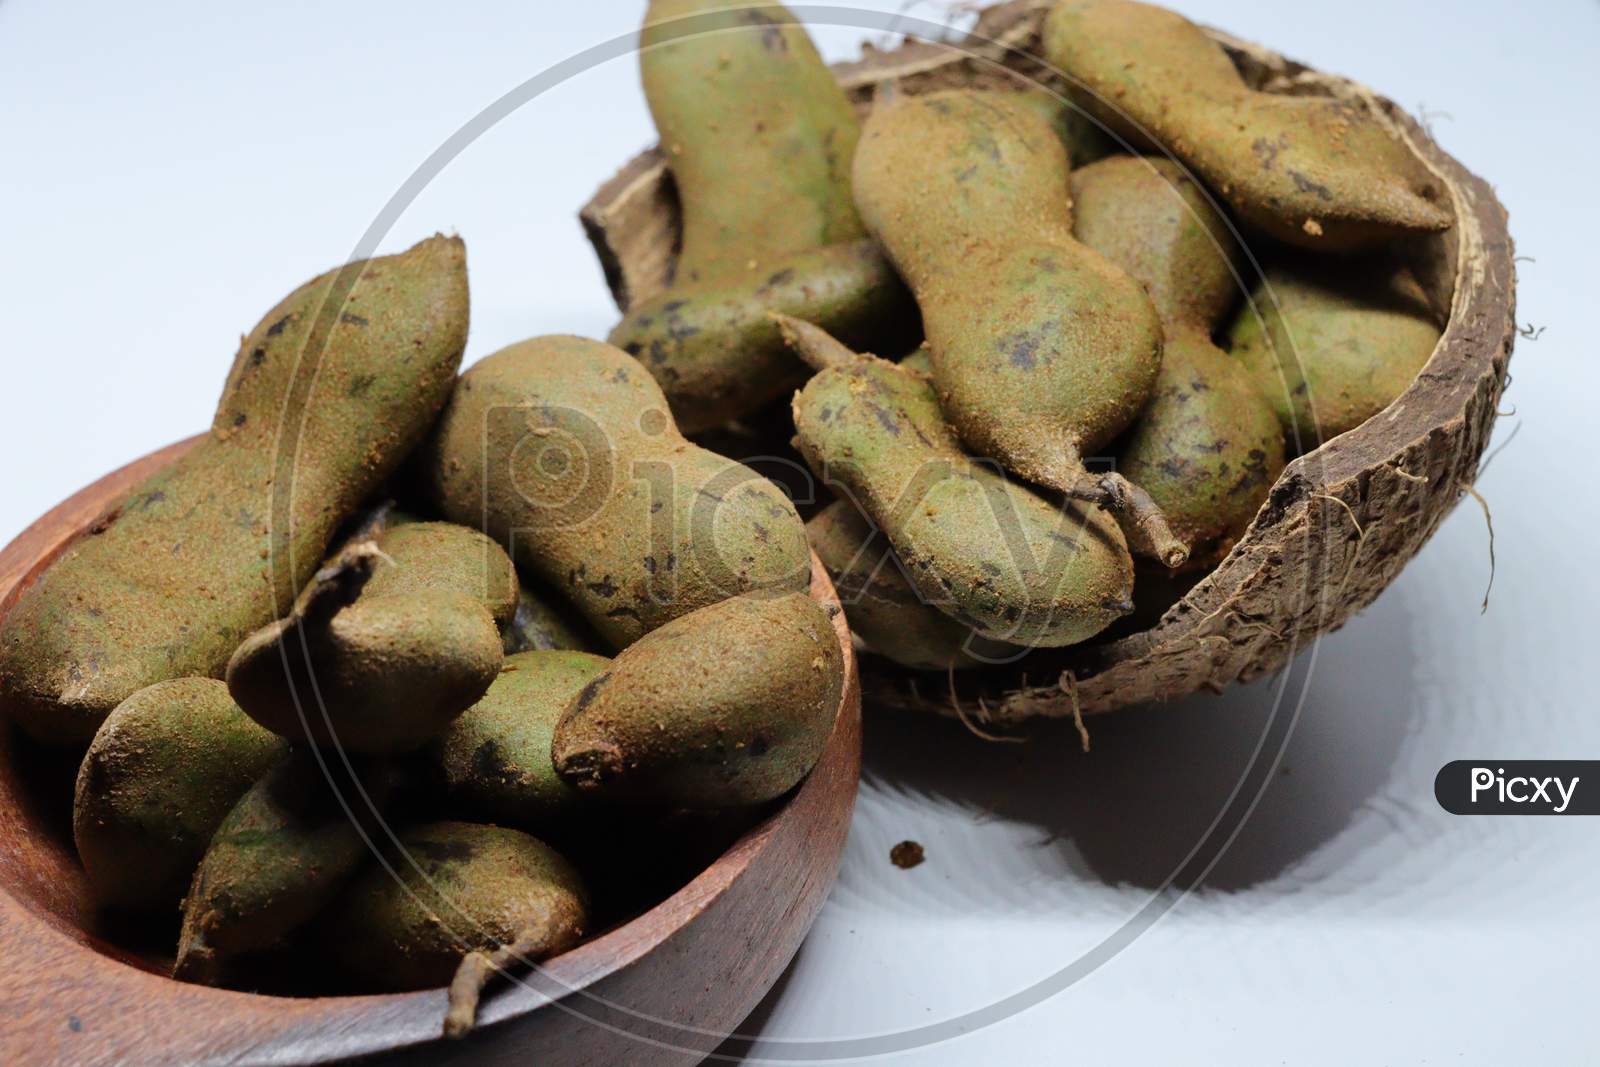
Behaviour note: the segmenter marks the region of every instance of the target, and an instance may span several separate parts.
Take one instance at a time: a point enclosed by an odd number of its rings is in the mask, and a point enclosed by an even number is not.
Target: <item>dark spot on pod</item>
[[[777,272],[768,277],[763,285],[755,291],[759,294],[764,295],[774,288],[791,282],[795,276],[795,269],[789,268]]]
[[[340,321],[346,324],[364,327],[369,325],[369,320],[363,317],[350,312],[343,312],[340,317]]]
[[[293,315],[286,315],[269,326],[266,332],[267,336],[278,336],[285,330]]]
[[[505,761],[496,740],[490,739],[483,742],[475,751],[472,758],[472,765],[474,776],[483,781],[496,781],[508,783],[514,781],[515,775]]]
[[[1006,356],[1012,366],[1022,370],[1030,370],[1037,366],[1040,337],[1038,333],[1030,330],[1011,334],[1001,339],[998,344],[999,351]]]
[[[1327,201],[1334,199],[1332,192],[1328,187],[1309,178],[1297,171],[1291,169],[1286,172],[1293,181],[1299,191],[1304,192],[1313,192],[1321,199]]]
[[[896,437],[900,436],[901,430],[898,422],[892,413],[882,406],[875,403],[869,403],[869,409],[880,424],[887,432]]]
[[[592,679],[580,692],[574,704],[574,711],[581,712],[589,706],[598,694],[599,690],[611,677],[610,672],[605,672]]]
[[[770,52],[787,52],[788,44],[779,25],[772,17],[761,11],[750,11],[745,13],[745,19],[750,25],[761,27],[761,43],[763,48]]]

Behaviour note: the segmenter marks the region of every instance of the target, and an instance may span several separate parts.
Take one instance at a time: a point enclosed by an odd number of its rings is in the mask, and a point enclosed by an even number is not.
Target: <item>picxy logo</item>
[[[1534,761],[1458,760],[1445,765],[1435,778],[1435,795],[1442,808],[1455,814],[1476,814],[1565,815],[1600,814],[1600,788],[1580,788],[1585,780],[1600,781],[1600,761]]]
[[[1565,812],[1581,779],[1575,775],[1566,784],[1556,777],[1538,778],[1523,776],[1506,777],[1502,767],[1492,771],[1486,767],[1474,767],[1471,771],[1471,798],[1473,803],[1477,803],[1481,792],[1495,790],[1500,802],[1529,803],[1552,802],[1551,788],[1560,794],[1560,803],[1552,809],[1557,815]]]

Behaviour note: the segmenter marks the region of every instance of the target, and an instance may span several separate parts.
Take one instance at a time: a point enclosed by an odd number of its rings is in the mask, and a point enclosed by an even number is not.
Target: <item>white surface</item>
[[[1497,184],[1522,254],[1518,319],[1549,329],[1519,346],[1498,439],[1522,430],[1479,484],[1494,510],[1499,568],[1489,613],[1478,613],[1488,570],[1483,517],[1469,499],[1376,606],[1322,644],[1281,772],[1206,883],[1107,965],[1030,1012],[957,1040],[888,1058],[910,1064],[1081,1062],[1264,1064],[1583,1062],[1600,1043],[1587,963],[1600,930],[1592,900],[1600,820],[1454,819],[1435,806],[1431,779],[1446,760],[1470,757],[1600,757],[1600,723],[1581,658],[1593,648],[1591,540],[1598,521],[1590,441],[1599,386],[1592,351],[1595,150],[1588,111],[1599,96],[1600,6],[1579,0],[1524,6],[1357,0],[1311,8],[1268,0],[1184,0],[1186,14],[1367,82],[1406,105],[1450,113],[1433,120],[1442,145]],[[387,199],[441,141],[496,97],[556,61],[635,27],[641,4],[140,5],[0,0],[0,249],[0,343],[5,373],[3,542],[63,496],[130,458],[206,425],[237,336],[292,285],[346,256]],[[1059,969],[1134,914],[1209,825],[1255,746],[1275,694],[1269,684],[1097,722],[1090,757],[1064,732],[1021,746],[988,747],[947,726],[869,715],[866,777],[841,881],[786,981],[753,1021],[768,1042],[879,1034],[972,1012]],[[573,214],[592,188],[652,135],[630,57],[594,69],[518,112],[472,146],[408,209],[381,247],[395,251],[440,228],[467,237],[474,299],[469,362],[521,336],[560,330],[602,335],[615,316]],[[888,864],[889,845],[906,837],[926,845],[928,862],[906,873]],[[830,54],[846,55],[859,30],[817,30]],[[1287,686],[1298,694],[1309,662],[1303,656]]]

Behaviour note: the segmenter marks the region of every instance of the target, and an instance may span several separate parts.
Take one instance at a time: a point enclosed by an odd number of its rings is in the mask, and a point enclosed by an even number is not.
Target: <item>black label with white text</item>
[[[1434,787],[1437,801],[1444,810],[1459,815],[1600,815],[1600,761],[1558,760],[1457,760],[1444,765],[1436,776]]]

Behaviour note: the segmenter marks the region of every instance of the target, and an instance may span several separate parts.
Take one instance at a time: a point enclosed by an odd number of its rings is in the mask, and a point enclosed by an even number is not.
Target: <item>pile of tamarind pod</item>
[[[755,11],[724,0],[654,0],[645,18],[644,86],[682,209],[682,245],[669,286],[629,308],[611,337],[657,376],[675,410],[690,422],[782,420],[767,404],[798,382],[791,410],[794,443],[830,502],[808,520],[809,539],[841,591],[853,632],[868,650],[909,669],[940,670],[1023,664],[1031,651],[1075,645],[1160,613],[1182,582],[1214,566],[1246,530],[1289,459],[1371,418],[1408,386],[1439,340],[1440,326],[1400,253],[1409,239],[1451,227],[1441,183],[1390,131],[1344,100],[1272,95],[1250,89],[1220,45],[1180,15],[1131,0],[1059,0],[1041,18],[1037,52],[1073,88],[1069,98],[1023,81],[911,92],[888,82],[857,112],[787,11],[773,3]],[[859,276],[837,269],[846,248]]]
[[[301,989],[403,990],[452,984],[447,1033],[471,1028],[481,988],[495,972],[562,952],[599,927],[648,907],[694,875],[769,803],[796,787],[820,757],[842,699],[844,657],[831,616],[810,594],[811,558],[798,512],[772,482],[683,438],[660,389],[631,356],[605,343],[568,336],[536,337],[489,356],[457,377],[469,321],[463,243],[437,236],[405,253],[339,267],[294,291],[242,340],[209,436],[105,516],[28,587],[0,629],[0,708],[41,744],[86,746],[73,795],[74,840],[99,906],[162,924],[176,918],[174,977],[191,982],[256,987],[262,973],[300,975]]]
[[[243,338],[206,439],[129,495],[28,586],[0,626],[0,711],[41,744],[86,747],[76,782],[73,836],[103,908],[179,919],[173,975],[187,981],[248,986],[262,960],[372,990],[452,985],[449,1032],[470,1028],[482,986],[495,972],[561,952],[613,917],[650,872],[695,869],[718,832],[797,786],[820,757],[841,698],[844,660],[828,613],[809,596],[811,547],[838,582],[852,627],[870,650],[911,669],[979,668],[1097,639],[1151,606],[1167,579],[1211,567],[1243,533],[1288,459],[1371,418],[1403,390],[1432,351],[1440,330],[1398,247],[1452,224],[1429,172],[1365,112],[1337,100],[1264,95],[1247,87],[1217,44],[1178,15],[1128,0],[1060,0],[1044,19],[1040,51],[1079,88],[1075,102],[1030,87],[880,92],[862,117],[786,10],[734,0],[653,0],[645,16],[642,81],[682,203],[683,242],[671,285],[629,309],[606,342],[558,334],[515,343],[458,374],[469,326],[465,247],[452,237],[335,269],[294,290]],[[778,485],[685,437],[751,444],[789,433],[822,489],[808,525]]]

